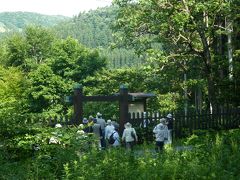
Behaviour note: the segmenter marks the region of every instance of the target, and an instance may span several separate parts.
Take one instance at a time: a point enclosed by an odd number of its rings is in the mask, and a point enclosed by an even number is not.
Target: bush
[[[10,156],[6,148],[1,146],[1,150],[5,149],[5,156],[8,153],[8,158],[5,157],[1,159],[0,175],[0,179],[14,179],[18,177],[22,179],[98,179],[176,179],[240,179],[239,171],[240,167],[239,163],[240,157],[239,158],[240,148],[239,144],[240,138],[240,129],[234,130],[218,132],[206,132],[196,133],[183,141],[185,145],[193,147],[188,150],[178,150],[170,146],[166,147],[165,152],[161,154],[156,154],[149,149],[150,145],[141,146],[133,152],[128,152],[123,148],[113,148],[102,151],[91,147],[93,140],[91,136],[78,136],[76,133],[77,127],[60,129],[36,128],[29,128],[29,134],[20,133],[20,137],[11,136],[13,141],[3,142],[15,145],[17,150],[12,151]],[[53,135],[59,138],[60,143],[56,144],[48,144],[48,138]],[[40,144],[40,149],[30,154],[32,142]],[[27,156],[22,153],[29,153]],[[3,155],[4,151],[0,151]]]

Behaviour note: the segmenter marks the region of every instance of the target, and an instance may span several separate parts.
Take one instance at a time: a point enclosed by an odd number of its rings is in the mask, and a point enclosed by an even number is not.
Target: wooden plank
[[[119,101],[120,100],[120,96],[113,95],[111,96],[83,96],[83,101],[98,101],[96,102],[101,101]]]

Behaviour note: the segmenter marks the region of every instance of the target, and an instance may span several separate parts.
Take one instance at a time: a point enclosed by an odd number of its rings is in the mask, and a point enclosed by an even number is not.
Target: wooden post
[[[143,103],[144,108],[144,112],[148,111],[147,110],[147,107],[146,98],[144,98]]]
[[[74,124],[75,124],[79,125],[81,121],[83,118],[83,95],[82,86],[80,84],[76,84],[74,87],[74,96],[73,100],[74,110]]]
[[[121,135],[124,129],[124,125],[128,120],[128,89],[125,85],[121,85],[120,88],[120,98],[119,102],[120,112],[120,120],[119,124],[120,126],[119,128]]]

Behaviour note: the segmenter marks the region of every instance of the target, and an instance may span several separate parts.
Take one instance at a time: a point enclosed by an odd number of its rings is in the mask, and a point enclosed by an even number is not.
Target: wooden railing
[[[174,121],[173,129],[175,137],[180,137],[193,132],[195,130],[202,130],[211,129],[215,130],[228,129],[240,128],[240,109],[238,108],[228,108],[222,109],[224,108],[220,109],[217,109],[215,112],[211,113],[208,111],[202,111],[201,113],[195,112],[190,112],[189,111],[187,115],[184,115],[184,112],[174,112],[172,113]],[[129,114],[129,122],[135,127],[145,127],[152,128],[157,124],[158,124],[160,119],[166,117],[167,113],[156,112],[152,113],[151,112],[147,112],[145,113],[133,113]]]

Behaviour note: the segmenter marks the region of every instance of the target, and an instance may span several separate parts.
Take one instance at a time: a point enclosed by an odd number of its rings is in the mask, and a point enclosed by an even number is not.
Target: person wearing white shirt
[[[134,143],[134,142],[138,140],[138,138],[135,130],[129,122],[128,121],[125,125],[125,128],[123,132],[122,138],[123,142],[124,140],[126,144],[126,149],[131,150],[132,150]]]
[[[109,139],[115,128],[114,127],[112,124],[111,120],[107,120],[107,126],[105,128],[105,138],[107,141],[107,143]]]
[[[154,134],[155,132],[156,142],[156,152],[161,152],[163,150],[164,146],[164,142],[167,138],[168,140],[168,129],[166,125],[165,124],[165,120],[163,117],[161,120],[160,118],[160,123],[156,126],[154,127],[153,132]]]
[[[115,140],[113,144],[112,145],[113,147],[117,147],[121,145],[120,141],[120,137],[118,132],[117,129],[114,129],[113,134],[114,132],[113,137],[114,141]]]
[[[101,140],[101,147],[104,148],[106,147],[105,136],[104,138],[105,134],[105,129],[106,123],[104,119],[102,118],[102,114],[98,112],[96,116],[97,121],[97,125],[98,123],[101,127],[102,134],[103,138]]]

